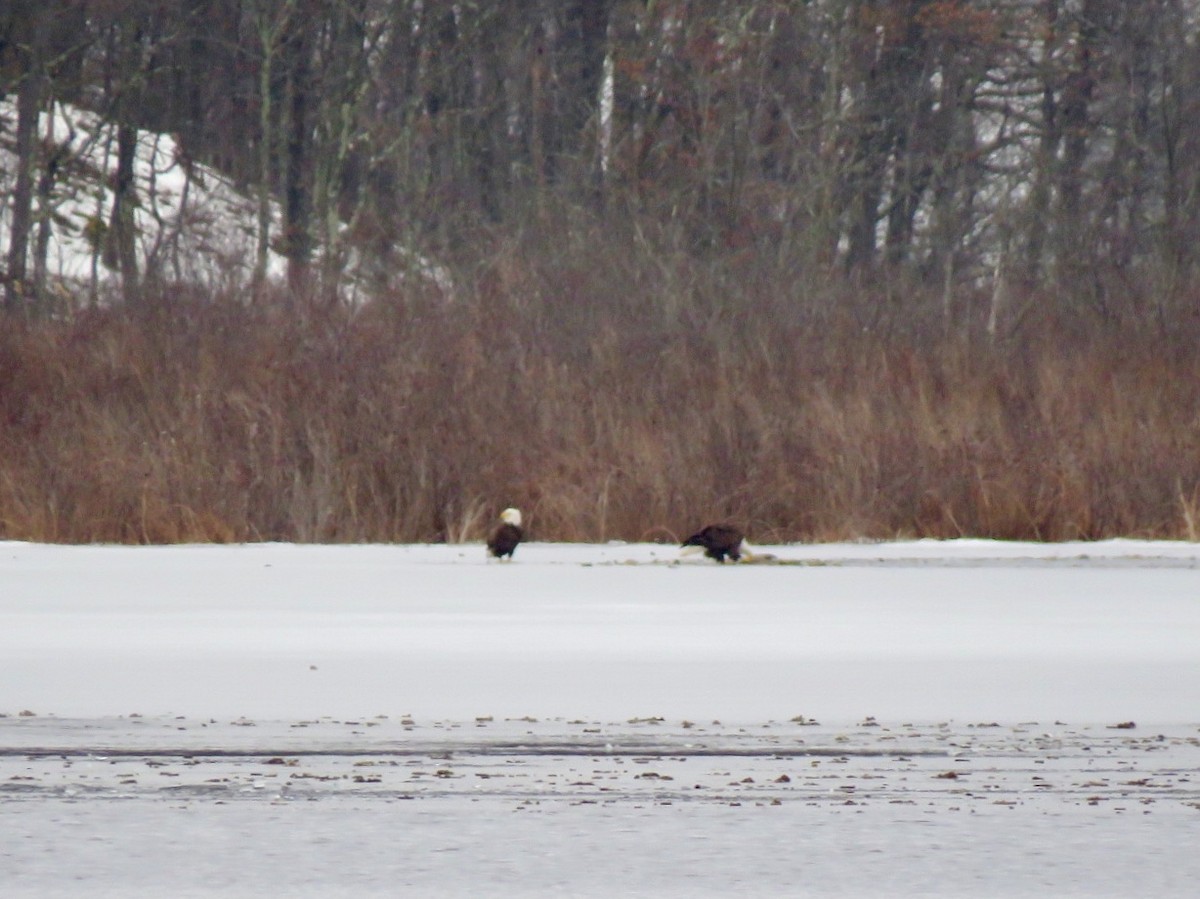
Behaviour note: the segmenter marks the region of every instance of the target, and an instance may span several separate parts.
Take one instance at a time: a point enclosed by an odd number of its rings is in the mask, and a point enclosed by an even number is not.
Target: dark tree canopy
[[[260,254],[275,246],[289,259],[294,287],[311,282],[333,297],[349,249],[387,268],[398,246],[429,247],[452,259],[468,254],[485,228],[517,232],[551,213],[613,219],[704,260],[748,257],[854,283],[879,275],[940,293],[950,325],[968,295],[991,296],[995,314],[1013,286],[1068,291],[1072,302],[1108,314],[1117,303],[1168,313],[1196,271],[1200,172],[1200,48],[1194,40],[1200,6],[1195,0],[833,0],[522,2],[467,3],[431,0],[55,0],[38,4],[0,3],[0,89],[13,104],[0,133],[15,162],[3,241],[7,308],[37,307],[38,178],[52,186],[54,154],[35,139],[37,114],[56,102],[82,105],[119,124],[125,155],[137,128],[175,134],[189,158],[215,166],[260,200]],[[121,274],[132,302],[142,273],[131,249],[128,210],[145,188],[122,176],[107,226],[107,259]],[[280,203],[283,225],[268,222],[268,202]]]

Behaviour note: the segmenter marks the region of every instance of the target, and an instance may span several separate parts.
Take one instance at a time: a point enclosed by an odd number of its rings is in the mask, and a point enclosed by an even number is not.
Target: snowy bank
[[[82,717],[133,714],[261,717],[402,715],[467,720],[482,716],[644,717],[755,722],[805,716],[836,721],[880,719],[1194,723],[1200,719],[1200,547],[1190,544],[1128,541],[1054,545],[923,541],[906,543],[763,547],[775,564],[720,566],[703,559],[680,560],[674,546],[525,544],[512,563],[488,561],[481,545],[319,546],[280,545],[131,547],[0,544],[0,712]]]

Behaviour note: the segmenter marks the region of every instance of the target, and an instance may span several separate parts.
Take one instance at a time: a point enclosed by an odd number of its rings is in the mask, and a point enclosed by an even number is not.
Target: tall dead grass
[[[969,321],[949,335],[932,319],[877,308],[886,299],[804,284],[794,273],[700,269],[624,249],[551,255],[514,238],[476,268],[452,304],[400,296],[362,310],[299,314],[217,298],[165,297],[149,312],[95,311],[65,322],[8,323],[0,337],[0,537],[36,541],[152,543],[191,541],[456,541],[478,539],[504,505],[521,506],[534,537],[551,540],[674,540],[703,522],[722,518],[742,523],[757,541],[979,536],[1048,540],[1126,536],[1196,539],[1200,505],[1200,335],[1046,317],[995,344],[984,340]]]

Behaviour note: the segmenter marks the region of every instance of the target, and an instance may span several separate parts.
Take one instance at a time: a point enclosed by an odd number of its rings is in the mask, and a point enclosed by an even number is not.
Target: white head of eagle
[[[514,551],[524,536],[521,527],[522,516],[518,509],[509,507],[500,514],[500,522],[487,542],[487,548],[490,554],[499,559],[507,556],[511,561]]]

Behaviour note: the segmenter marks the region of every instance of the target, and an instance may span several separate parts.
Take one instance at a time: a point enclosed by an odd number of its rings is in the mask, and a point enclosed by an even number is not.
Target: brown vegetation
[[[97,310],[68,321],[9,321],[0,336],[0,538],[44,541],[449,541],[480,539],[501,507],[521,506],[534,540],[673,540],[711,518],[736,520],[757,542],[968,535],[1053,540],[1126,536],[1197,539],[1200,498],[1200,323],[1163,327],[1043,304],[1010,334],[988,338],[985,309],[964,308],[955,329],[939,327],[942,297],[907,296],[902,317],[879,290],[823,286],[761,263],[743,269],[638,252],[635,244],[594,234],[548,255],[533,240],[502,242],[451,302],[399,296],[360,310],[304,314],[234,298],[165,296],[137,311]]]

